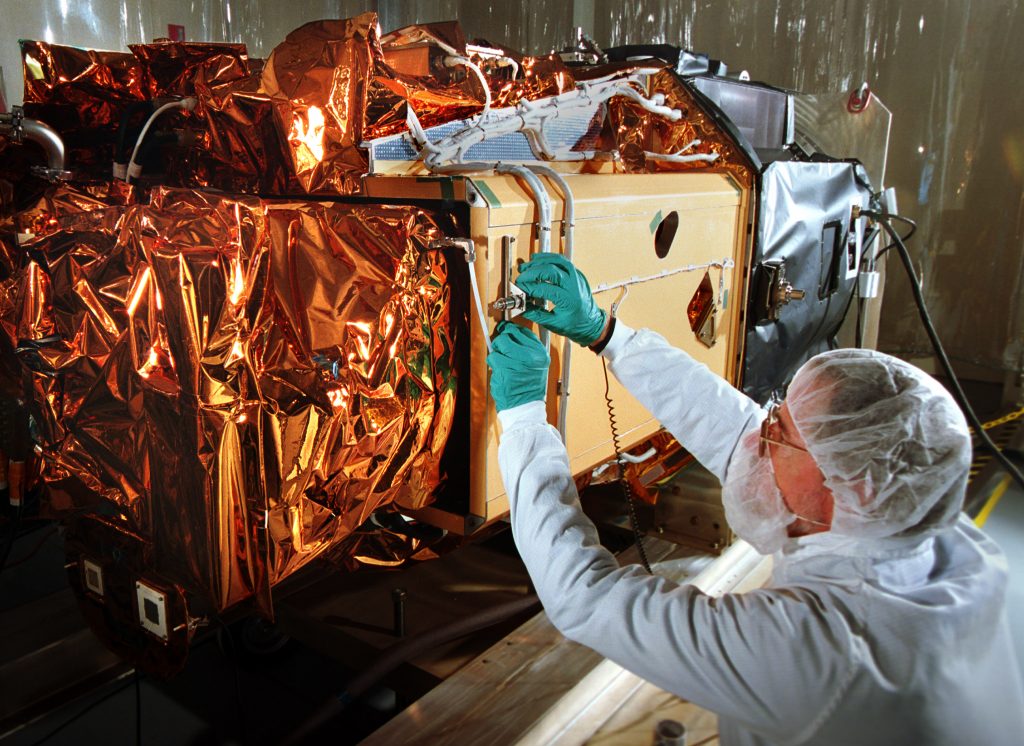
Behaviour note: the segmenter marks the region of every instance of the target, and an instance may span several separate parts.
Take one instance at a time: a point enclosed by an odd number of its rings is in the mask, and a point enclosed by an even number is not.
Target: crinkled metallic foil
[[[301,189],[292,172],[289,145],[278,128],[272,103],[259,89],[259,74],[255,72],[248,78],[211,86],[201,69],[195,80],[199,105],[193,113],[196,141],[186,157],[176,166],[180,169],[175,178],[176,183],[199,187],[212,187],[231,192],[270,194],[299,193]]]
[[[15,347],[37,427],[51,506],[58,511],[105,504],[113,522],[144,547],[155,584],[189,589],[219,611],[249,598],[271,616],[271,588],[319,555],[385,565],[431,555],[431,547],[382,530],[359,531],[373,512],[386,505],[412,511],[431,503],[448,477],[441,461],[456,418],[456,359],[465,360],[465,299],[454,302],[447,255],[429,247],[442,219],[420,208],[323,202],[288,195],[358,194],[367,166],[365,140],[405,129],[408,106],[426,127],[476,115],[485,104],[479,78],[463,65],[444,65],[446,55],[468,53],[457,23],[407,27],[381,41],[375,13],[348,20],[312,22],[292,32],[263,65],[250,66],[243,46],[165,42],[132,46],[133,55],[108,56],[39,43],[26,44],[26,69],[44,71],[34,79],[34,104],[62,117],[86,101],[84,118],[69,120],[79,143],[116,129],[135,101],[195,95],[198,105],[189,114],[165,114],[156,127],[180,132],[184,145],[167,145],[168,174],[143,174],[164,186],[131,188],[122,182],[53,186],[0,224],[5,277],[0,277],[0,323],[8,359]],[[674,152],[696,137],[721,158],[711,167],[749,176],[740,154],[676,76],[665,72],[652,76],[651,87],[684,111],[683,121],[673,125],[621,99],[611,101],[608,143],[632,170],[678,167],[646,161],[643,151]],[[479,55],[495,109],[563,93],[582,80],[623,68],[569,69],[557,56],[523,57],[507,51],[521,70]],[[93,176],[109,173],[108,143],[71,165]],[[636,468],[626,475],[645,499],[648,469]],[[108,82],[112,92],[105,109],[94,100]],[[650,468],[669,470],[673,449],[664,448],[665,458]]]
[[[442,479],[440,461],[455,410],[456,382],[453,361],[458,320],[451,317],[447,258],[427,246],[439,233],[432,217],[418,208],[265,201],[180,190],[156,190],[149,205],[123,205],[128,189],[115,185],[105,199],[70,187],[60,187],[21,220],[45,229],[25,248],[34,257],[4,307],[3,328],[30,372],[47,481],[59,504],[75,508],[99,497],[118,510],[126,529],[153,541],[155,570],[205,597],[219,610],[251,597],[270,615],[270,587],[352,533],[377,508],[392,503],[411,509],[428,504]]]
[[[623,164],[628,172],[704,170],[724,171],[733,176],[739,184],[750,187],[755,176],[748,158],[712,119],[679,77],[669,70],[663,70],[650,77],[649,94],[664,94],[666,106],[680,110],[683,118],[675,122],[648,112],[633,101],[620,97],[613,98],[609,103],[609,117]],[[699,145],[685,149],[686,154],[719,154],[715,162],[699,161],[676,163],[647,159],[645,152],[676,154],[695,140],[700,140]]]
[[[398,568],[417,562],[435,559],[456,546],[456,542],[449,537],[429,539],[412,536],[376,525],[372,530],[363,530],[355,532],[341,542],[325,556],[326,562],[346,572],[356,571],[364,566]]]
[[[74,108],[82,127],[116,126],[124,102],[146,100],[147,96],[145,72],[142,63],[130,53],[89,50],[37,41],[21,41],[25,87],[24,92],[24,104],[47,104],[66,105]]]
[[[242,44],[182,42],[163,41],[150,44],[134,44],[128,46],[145,69],[147,98],[175,96],[192,96],[195,91],[195,79],[201,70],[203,83],[212,87],[243,79],[250,75],[246,46]]]
[[[306,193],[331,192],[344,194],[358,192],[362,175],[367,171],[366,153],[360,149],[369,82],[373,69],[375,53],[380,56],[376,13],[366,13],[352,19],[309,23],[292,32],[270,55],[262,72],[261,91],[271,99],[278,128],[285,136],[295,176]]]
[[[26,116],[42,121],[59,132],[64,142],[67,156],[66,163],[82,176],[109,178],[112,156],[117,132],[126,108],[148,99],[146,71],[139,59],[127,52],[102,52],[37,41],[21,41],[21,47],[25,85],[24,96]]]
[[[424,128],[479,114],[486,102],[477,77],[461,65],[446,66],[442,59],[451,53],[444,48],[449,47],[458,55],[468,57],[484,71],[488,81],[493,109],[514,106],[523,100],[556,95],[572,89],[576,79],[558,56],[525,57],[517,52],[498,47],[519,66],[520,75],[512,79],[513,67],[467,51],[464,33],[457,21],[409,26],[393,31],[381,38],[381,58],[377,59],[376,72],[368,99],[366,140],[393,134],[405,129],[405,105],[411,105]],[[438,54],[430,57],[429,74],[411,74],[395,64],[391,57],[401,50],[419,47],[423,55],[430,54],[424,45],[432,45]]]

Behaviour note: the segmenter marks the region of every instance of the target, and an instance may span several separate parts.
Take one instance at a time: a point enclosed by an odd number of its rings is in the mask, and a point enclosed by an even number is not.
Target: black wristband
[[[596,354],[600,354],[604,350],[611,338],[614,332],[616,324],[616,317],[612,316],[611,315],[607,331],[603,338],[593,344],[588,348]]]

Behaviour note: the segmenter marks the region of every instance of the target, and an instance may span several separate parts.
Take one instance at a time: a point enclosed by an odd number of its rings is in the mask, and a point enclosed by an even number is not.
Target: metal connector
[[[432,250],[436,250],[448,248],[459,248],[463,250],[467,263],[472,263],[476,260],[475,244],[472,239],[462,238],[445,237],[445,238],[429,241],[428,248]]]
[[[0,134],[17,143],[28,141],[37,143],[47,155],[47,166],[34,166],[31,172],[37,176],[53,182],[71,178],[73,174],[65,169],[66,157],[65,146],[59,134],[45,123],[25,117],[22,107],[15,106],[10,113],[0,114]]]
[[[513,282],[509,281],[506,283],[509,294],[498,298],[490,304],[489,309],[493,312],[504,314],[507,321],[528,310],[539,309],[543,310],[547,307],[545,301],[529,296]]]

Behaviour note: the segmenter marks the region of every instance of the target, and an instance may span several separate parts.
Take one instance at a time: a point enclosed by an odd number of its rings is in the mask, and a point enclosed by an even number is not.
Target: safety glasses
[[[778,422],[778,412],[780,405],[779,403],[773,403],[769,408],[766,418],[762,421],[760,432],[758,453],[760,458],[769,453],[769,444],[777,445],[804,452],[808,452],[806,448],[783,440],[779,437],[774,437],[769,430]]]

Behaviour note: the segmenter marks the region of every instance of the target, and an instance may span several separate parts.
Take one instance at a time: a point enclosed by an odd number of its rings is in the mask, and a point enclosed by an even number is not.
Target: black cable
[[[106,694],[96,701],[91,703],[43,737],[34,742],[33,746],[38,746],[44,743],[103,703],[122,692],[133,684],[133,680],[129,680]]]
[[[618,480],[626,500],[630,522],[641,563],[648,574],[653,574],[643,543],[643,535],[640,530],[638,517],[636,513],[635,502],[631,487],[625,478],[622,455],[614,406],[610,394],[610,383],[608,375],[606,358],[601,357],[604,376],[605,388],[604,395],[607,407],[618,476]]]
[[[1024,476],[1017,467],[990,438],[973,409],[970,405],[941,343],[930,317],[911,258],[903,240],[888,221],[894,219],[911,222],[900,216],[863,211],[862,214],[877,220],[892,238],[910,282],[914,300],[923,324],[941,367],[949,381],[954,397],[985,447],[989,450],[1017,483],[1024,489]]]
[[[917,227],[917,223],[911,219],[893,214],[888,215],[888,217],[898,220],[910,226],[910,230],[900,239],[905,243],[916,233]],[[875,254],[874,261],[876,261],[890,250],[896,247],[895,241],[892,241]],[[869,216],[874,215],[872,212]],[[864,211],[863,214],[868,211]]]

